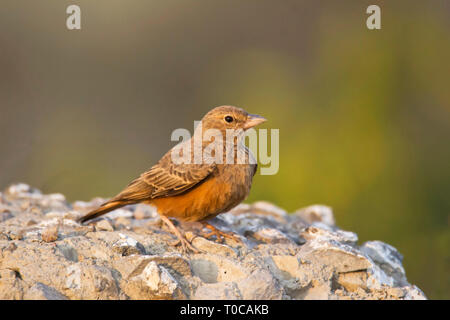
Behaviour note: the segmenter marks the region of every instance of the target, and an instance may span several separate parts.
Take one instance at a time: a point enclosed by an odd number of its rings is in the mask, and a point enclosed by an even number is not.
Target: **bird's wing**
[[[136,202],[163,197],[178,195],[200,183],[206,179],[216,168],[215,164],[177,164],[173,163],[169,152],[155,165],[129,184],[124,190],[110,201],[125,201]]]

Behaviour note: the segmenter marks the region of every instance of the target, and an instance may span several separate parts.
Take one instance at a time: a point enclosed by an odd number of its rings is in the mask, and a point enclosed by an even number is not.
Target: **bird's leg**
[[[176,227],[170,220],[170,219],[162,215],[160,215],[161,220],[167,225],[178,239],[175,243],[171,244],[171,245],[175,246],[181,243],[183,251],[183,252],[187,253],[189,249],[190,250],[195,253],[199,253],[200,251],[193,246],[191,244],[181,233]]]
[[[212,231],[208,233],[203,235],[205,238],[209,239],[213,236],[216,236],[217,240],[221,242],[223,242],[223,238],[228,238],[233,240],[237,242],[241,242],[241,240],[233,233],[229,233],[222,231],[221,230],[206,222],[202,222],[203,226],[206,228],[211,230]]]

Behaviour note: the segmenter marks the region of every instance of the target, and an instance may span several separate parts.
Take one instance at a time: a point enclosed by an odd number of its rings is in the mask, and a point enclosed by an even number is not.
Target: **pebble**
[[[135,219],[139,220],[151,218],[155,218],[157,215],[156,208],[149,205],[143,204],[138,204],[133,214]]]
[[[58,238],[58,227],[57,225],[53,225],[46,228],[42,231],[41,237],[43,241],[48,242],[53,242],[57,240]]]
[[[330,207],[322,205],[314,205],[296,210],[295,215],[299,217],[308,223],[321,222],[329,226],[335,226],[335,221],[332,209]]]
[[[22,240],[23,238],[23,230],[18,230],[20,231],[13,231],[9,233],[9,238],[12,240]]]
[[[110,222],[108,220],[104,219],[96,223],[95,228],[96,226],[96,230],[109,231],[114,231],[114,229]]]

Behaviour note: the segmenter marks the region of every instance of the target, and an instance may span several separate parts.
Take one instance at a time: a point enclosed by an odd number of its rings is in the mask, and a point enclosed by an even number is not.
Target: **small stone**
[[[28,211],[31,207],[31,202],[29,201],[22,201],[24,202],[20,203],[20,209],[23,211]]]
[[[157,216],[157,212],[155,207],[145,204],[138,204],[134,212],[134,218],[138,220],[153,218],[154,218]]]
[[[329,226],[335,226],[335,221],[333,213],[331,207],[326,206],[322,205],[314,205],[304,208],[300,209],[295,212],[295,215],[299,217],[308,223],[312,224],[314,222],[321,222]]]
[[[186,231],[185,234],[185,238],[190,242],[192,242],[194,238],[199,237],[191,231]]]
[[[104,200],[101,200],[96,203],[81,201],[76,201],[72,204],[72,208],[77,211],[82,212],[80,213],[84,214],[93,209],[96,205],[100,205],[103,201]]]
[[[37,222],[35,220],[31,219],[26,222],[26,226],[31,226],[37,224]]]
[[[24,234],[23,230],[18,230],[20,231],[11,231],[9,234],[9,238],[12,240],[22,240],[23,238],[23,232]]]
[[[23,183],[18,183],[20,184],[15,184],[10,186],[7,191],[8,194],[11,195],[20,195],[26,193],[30,193],[32,192],[32,188],[28,185]]]
[[[53,225],[46,228],[42,231],[41,237],[43,241],[48,242],[53,242],[57,240],[58,238],[58,227],[57,225]]]
[[[6,247],[4,250],[6,252],[11,252],[11,253],[15,251],[17,249],[17,245],[13,242],[10,242]]]
[[[170,254],[166,255],[161,255],[163,256],[154,255],[130,256],[126,258],[126,266],[133,265],[135,267],[127,272],[120,272],[127,274],[125,278],[131,278],[142,273],[145,267],[152,261],[159,265],[163,266],[167,269],[171,271],[176,274],[182,275],[184,277],[188,277],[192,276],[191,267],[189,261],[181,256],[180,254]]]
[[[399,299],[404,297],[405,295],[405,293],[403,289],[401,288],[396,287],[392,288],[387,288],[386,290],[388,295],[392,296],[392,298]]]
[[[127,218],[131,218],[133,217],[133,213],[129,210],[126,208],[120,208],[108,213],[108,217],[113,220],[118,218],[120,217]]]
[[[287,213],[285,210],[269,202],[263,201],[257,201],[251,205],[251,212],[258,214],[267,215],[274,217],[276,219],[281,222],[285,222],[286,221]]]
[[[45,214],[47,215],[44,215],[48,218],[68,219],[74,220],[82,216],[77,212],[72,210],[73,211],[69,211],[65,210],[63,211],[51,211]]]
[[[403,298],[403,299],[408,300],[425,300],[427,299],[425,295],[417,286],[413,285],[407,285],[409,286],[402,287],[403,291],[405,294]]]
[[[41,215],[43,214],[43,210],[40,208],[36,206],[32,206],[30,210],[30,212],[37,215]]]
[[[122,226],[126,227],[131,225],[131,221],[127,218],[123,217],[118,217],[114,222],[115,226]]]
[[[159,266],[155,261],[150,261],[140,274],[130,279],[129,282],[125,288],[127,295],[132,298],[139,299],[171,299],[175,298],[182,299],[185,297],[177,281],[168,271],[165,267]]]
[[[119,253],[123,256],[127,256],[133,254],[145,254],[145,249],[143,245],[134,239],[133,238],[121,233],[118,234],[121,238],[120,240],[113,244],[113,250]]]
[[[110,231],[114,231],[114,229],[110,222],[108,220],[104,219],[96,223],[95,228],[96,226],[96,230]]]
[[[307,240],[321,240],[328,241],[332,240],[336,242],[353,246],[357,244],[358,238],[355,233],[342,230],[334,230],[326,225],[321,223],[319,228],[319,224],[315,224],[312,226],[306,228],[300,233],[303,238]]]
[[[6,209],[4,210],[6,211],[0,212],[0,222],[3,222],[14,217],[10,211]]]
[[[294,242],[285,235],[285,234],[280,231],[276,229],[270,228],[263,228],[261,229],[260,229],[255,232],[249,232],[250,235],[257,240],[267,243],[285,243],[285,244],[289,243],[293,243]]]
[[[47,198],[52,201],[59,202],[65,202],[66,200],[65,196],[63,194],[59,193],[53,193],[55,194],[50,194],[46,195]]]

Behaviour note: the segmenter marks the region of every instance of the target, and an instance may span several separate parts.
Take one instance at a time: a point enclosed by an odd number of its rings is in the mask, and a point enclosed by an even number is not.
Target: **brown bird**
[[[206,114],[201,121],[201,126],[196,127],[193,137],[169,150],[155,165],[135,179],[120,193],[83,217],[79,221],[84,222],[129,204],[144,203],[156,206],[158,212],[161,218],[178,238],[177,244],[181,244],[184,251],[188,250],[197,251],[167,217],[177,218],[182,221],[196,221],[201,222],[212,231],[206,236],[229,237],[231,236],[205,222],[221,213],[227,212],[244,200],[249,193],[253,177],[257,169],[257,165],[251,152],[244,144],[243,134],[246,130],[266,121],[263,117],[257,115],[249,114],[243,109],[232,106],[221,106],[213,109]],[[214,138],[206,139],[205,132],[213,133]],[[184,157],[184,163],[173,156],[177,154]],[[226,138],[228,132],[233,132],[232,139]],[[221,134],[222,139],[214,134]],[[203,156],[198,160],[198,154]]]

